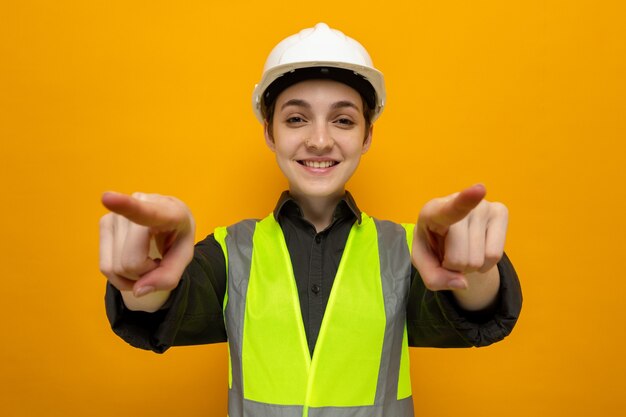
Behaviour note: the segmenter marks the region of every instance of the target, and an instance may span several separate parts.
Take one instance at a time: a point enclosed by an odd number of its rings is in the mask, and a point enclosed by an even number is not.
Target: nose
[[[308,150],[319,153],[324,153],[329,151],[334,145],[334,140],[330,131],[326,123],[319,123],[314,125],[310,135],[305,142],[305,146],[306,146]]]

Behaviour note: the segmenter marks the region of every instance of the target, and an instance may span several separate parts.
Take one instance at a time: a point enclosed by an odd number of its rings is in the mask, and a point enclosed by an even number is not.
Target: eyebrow
[[[330,107],[333,109],[338,109],[342,108],[349,107],[356,109],[357,111],[361,111],[360,110],[357,105],[350,101],[345,100],[343,101],[339,101],[335,103]]]
[[[296,106],[303,107],[307,109],[311,109],[311,105],[307,101],[300,99],[290,99],[281,106],[281,110],[289,106]],[[338,109],[348,107],[356,109],[357,111],[361,111],[360,110],[357,105],[350,101],[344,100],[333,103],[331,107],[333,109]]]
[[[289,106],[296,106],[303,107],[309,109],[311,108],[311,105],[307,102],[303,100],[299,99],[290,99],[281,106],[281,110]]]

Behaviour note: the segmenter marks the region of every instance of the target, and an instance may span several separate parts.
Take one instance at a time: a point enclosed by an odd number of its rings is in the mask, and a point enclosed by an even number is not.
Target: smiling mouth
[[[296,161],[301,165],[311,168],[316,168],[318,169],[323,168],[328,168],[336,165],[340,162],[328,160],[326,161],[319,161],[301,160]]]

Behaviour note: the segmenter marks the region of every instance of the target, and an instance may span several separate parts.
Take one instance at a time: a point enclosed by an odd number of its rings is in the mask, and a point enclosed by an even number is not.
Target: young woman
[[[157,195],[104,193],[103,204],[112,212],[101,218],[101,270],[108,279],[107,310],[114,331],[134,346],[162,352],[171,346],[229,341],[229,416],[413,416],[407,346],[455,347],[488,345],[505,337],[513,328],[521,307],[521,294],[516,274],[503,252],[508,216],[506,206],[484,200],[485,188],[478,184],[449,196],[430,201],[420,210],[417,225],[407,225],[378,220],[361,211],[345,187],[371,143],[374,123],[385,106],[383,75],[373,67],[370,57],[360,43],[320,23],[280,42],[271,53],[253,97],[254,112],[264,125],[265,140],[289,184],[270,216],[261,220],[246,220],[226,228],[220,228],[193,248],[194,220],[187,206],[176,198]],[[151,248],[151,241],[156,242],[158,257]]]

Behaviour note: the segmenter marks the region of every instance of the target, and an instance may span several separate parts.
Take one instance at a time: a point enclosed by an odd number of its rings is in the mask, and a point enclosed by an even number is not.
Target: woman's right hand
[[[115,287],[121,291],[126,305],[130,310],[156,311],[166,302],[171,291],[177,287],[184,270],[193,257],[194,246],[195,224],[192,214],[183,202],[173,197],[154,194],[135,193],[131,196],[107,191],[102,197],[102,204],[111,211],[100,219],[100,270]]]

